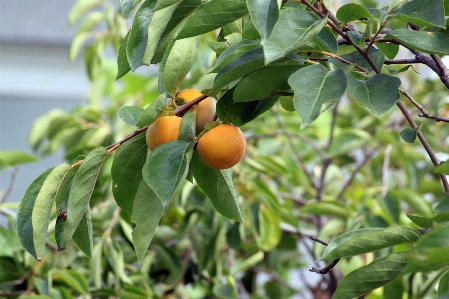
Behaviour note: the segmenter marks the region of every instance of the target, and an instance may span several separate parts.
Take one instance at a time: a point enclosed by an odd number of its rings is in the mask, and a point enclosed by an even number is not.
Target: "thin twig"
[[[351,174],[350,178],[348,179],[337,196],[337,200],[341,199],[343,195],[352,183],[356,176],[366,164],[374,155],[377,151],[377,148],[374,149],[367,153],[363,160],[358,164]]]
[[[386,59],[384,60],[384,64],[388,65],[403,64],[411,64],[422,63],[415,58],[411,58],[413,59],[393,59],[395,60]]]
[[[439,75],[441,81],[449,88],[449,71],[444,64],[441,59],[437,54],[430,54],[431,57],[437,66],[439,70],[440,71],[436,73]]]
[[[277,195],[282,198],[287,199],[289,199],[297,203],[302,206],[306,205],[307,203],[307,201],[303,198],[297,195],[289,193],[278,192]]]
[[[420,104],[406,91],[401,89],[399,89],[400,92],[407,97],[414,106],[416,106],[421,113],[417,116],[422,117],[433,119],[438,122],[442,121],[443,122],[449,122],[449,118],[444,117],[440,116],[436,116],[431,114]]]
[[[312,272],[320,274],[326,274],[335,267],[338,262],[339,262],[340,258],[336,259],[335,259],[325,267],[321,268],[311,267],[313,268],[309,269],[309,272]],[[320,239],[316,237],[310,237],[310,239],[321,244],[325,246],[327,246],[329,243]]]
[[[321,244],[325,246],[327,246],[329,243],[317,237],[313,236],[314,237],[310,237],[310,239]]]
[[[6,190],[0,199],[0,205],[6,201],[6,200],[13,188],[14,182],[19,168],[15,167],[12,172],[11,175],[10,182]]]

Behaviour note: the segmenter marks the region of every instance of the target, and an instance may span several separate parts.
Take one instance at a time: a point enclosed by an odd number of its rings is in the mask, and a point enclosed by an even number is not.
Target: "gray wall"
[[[28,0],[0,0],[0,151],[14,149],[33,153],[27,142],[27,136],[33,122],[41,115],[54,108],[59,108],[67,111],[83,101],[89,85],[85,74],[82,58],[72,62],[67,62],[67,55],[71,40],[77,27],[67,28],[67,16],[75,1],[70,0]],[[20,201],[26,189],[33,179],[48,167],[54,166],[62,161],[62,153],[60,152],[53,156],[47,157],[36,163],[19,166],[14,186],[6,202],[16,202]],[[0,190],[5,191],[9,184],[12,171],[6,170],[0,173]],[[0,214],[0,223],[5,223],[5,219]]]

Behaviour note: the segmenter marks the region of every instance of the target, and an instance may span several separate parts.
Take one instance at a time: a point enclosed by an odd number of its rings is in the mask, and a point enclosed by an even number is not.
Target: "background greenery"
[[[330,298],[337,288],[336,298],[363,296],[367,298],[435,298],[448,290],[447,228],[437,224],[448,220],[447,198],[438,173],[448,173],[443,165],[436,169],[416,137],[417,130],[406,130],[408,123],[396,107],[380,112],[378,106],[366,108],[347,95],[319,116],[302,111],[286,92],[281,98],[267,101],[275,105],[255,119],[238,113],[231,115],[231,122],[241,125],[248,144],[246,157],[231,172],[244,222],[229,220],[215,210],[208,199],[196,184],[185,183],[165,205],[150,246],[143,259],[136,254],[133,240],[134,226],[131,216],[118,206],[112,192],[113,156],[107,156],[102,163],[90,201],[91,230],[86,226],[94,242],[93,248],[76,233],[72,243],[57,240],[58,221],[64,218],[53,208],[41,262],[37,261],[23,249],[15,230],[15,219],[9,217],[9,226],[0,228],[0,248],[0,297],[73,298]],[[139,18],[124,18],[139,1],[120,1],[121,7],[108,2],[79,0],[69,15],[70,25],[81,20],[69,54],[70,59],[83,54],[91,84],[86,104],[68,112],[53,110],[42,116],[30,130],[29,141],[38,155],[48,155],[63,147],[67,163],[72,163],[101,147],[106,147],[136,130],[129,123],[135,119],[124,106],[146,107],[158,98],[162,88],[179,87],[176,82],[160,86],[165,71],[151,76],[127,72],[140,66],[127,55],[127,63],[106,56],[104,52],[112,49],[120,57],[130,24]],[[216,73],[210,73],[219,55],[230,45],[249,39],[248,46],[242,52],[251,51],[253,36],[267,38],[249,22],[242,20],[223,27],[220,36],[206,28],[201,36],[195,60],[190,60],[189,73],[180,88],[214,89]],[[446,88],[439,80],[426,78],[411,67],[388,65],[383,60],[383,72],[391,74],[397,72],[408,92],[428,110],[443,117],[447,115]],[[440,159],[445,159],[447,143],[446,124],[432,119],[415,117],[431,148]],[[32,162],[34,158],[18,152],[1,152],[0,169],[5,170],[21,163]],[[248,83],[240,96],[252,96],[278,77],[270,73],[258,77],[255,85]],[[375,12],[361,8],[377,6],[376,2],[366,2],[351,8],[359,17],[372,18]],[[415,20],[406,13],[388,23],[395,29]],[[336,258],[338,266],[324,276],[314,272]],[[338,55],[352,61],[348,55],[354,47],[342,44],[338,48]],[[285,62],[278,74],[290,74],[298,68]],[[403,95],[401,101],[416,116],[420,112]],[[397,88],[392,80],[379,85],[386,93]],[[429,28],[440,20],[436,19],[417,24]],[[311,67],[298,74],[300,81],[310,75]],[[347,17],[343,9],[336,13],[340,21]],[[144,214],[155,227],[159,219]],[[372,25],[362,20],[355,25],[364,28]],[[227,103],[226,92],[217,104]],[[412,42],[411,47],[421,51],[423,47]],[[402,5],[404,1],[393,1],[389,6]],[[295,7],[296,3],[288,1],[285,5]],[[196,1],[185,1],[186,8]],[[183,57],[194,54],[181,51]],[[322,71],[317,64],[313,72]],[[332,242],[326,247],[321,240]],[[56,255],[60,246],[66,249]],[[295,57],[301,64],[304,57]],[[101,23],[105,30],[96,29]],[[316,61],[324,55],[315,55]],[[293,88],[296,95],[302,92]]]

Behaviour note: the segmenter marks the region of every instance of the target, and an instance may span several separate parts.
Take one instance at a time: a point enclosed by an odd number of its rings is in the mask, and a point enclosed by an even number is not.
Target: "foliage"
[[[325,2],[258,0],[121,0],[119,11],[110,2],[79,0],[68,17],[71,24],[83,17],[68,56],[75,58],[90,35],[96,38],[84,50],[87,73],[92,82],[87,105],[68,112],[53,110],[36,122],[29,135],[30,144],[43,155],[63,146],[68,162],[45,171],[29,187],[18,210],[17,234],[2,227],[0,235],[12,246],[0,250],[0,296],[28,291],[53,298],[70,298],[77,296],[136,298],[288,298],[294,294],[308,298],[353,298],[367,294],[368,298],[435,297],[447,291],[449,197],[448,168],[437,159],[446,156],[445,122],[449,122],[444,94],[449,86],[449,73],[439,55],[448,54],[445,15],[449,4],[442,0],[393,1],[385,8],[370,0],[333,8]],[[185,113],[179,139],[148,152],[143,134],[178,89],[194,87],[217,99],[217,119],[241,126],[248,143],[246,158],[232,169],[216,170],[205,166],[194,151],[194,113]],[[426,64],[444,84],[437,84],[401,64]],[[117,54],[117,64],[105,57],[105,49],[111,45]],[[146,65],[159,64],[158,71],[143,75]],[[312,267],[317,258],[329,263],[325,268]],[[189,109],[188,103],[174,112],[180,116]],[[38,263],[18,245],[19,239],[24,249],[42,262]],[[103,32],[94,31],[102,21],[106,26]],[[419,127],[413,117],[417,115],[422,117]],[[304,276],[315,276],[316,283]]]

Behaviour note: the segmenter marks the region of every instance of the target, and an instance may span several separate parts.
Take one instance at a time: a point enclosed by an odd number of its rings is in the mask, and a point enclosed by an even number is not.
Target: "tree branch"
[[[321,268],[311,267],[313,268],[309,269],[309,272],[312,272],[324,275],[325,274],[329,273],[329,271],[333,269],[337,264],[339,262],[340,258],[336,259],[335,259],[325,267]],[[328,243],[316,237],[310,237],[310,239],[323,245],[327,246],[328,244]]]
[[[428,112],[424,107],[415,100],[414,99],[407,91],[400,89],[399,90],[400,92],[407,97],[414,106],[417,107],[421,114],[418,114],[419,117],[430,118],[428,119],[433,119],[438,122],[449,122],[449,118],[444,117],[440,116],[436,116],[429,113]]]

